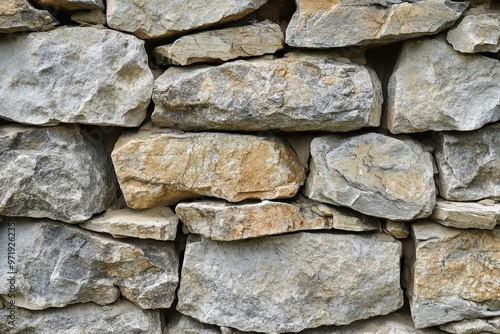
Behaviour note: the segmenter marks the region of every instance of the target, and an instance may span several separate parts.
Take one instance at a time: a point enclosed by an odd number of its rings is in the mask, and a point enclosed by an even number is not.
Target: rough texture
[[[389,313],[401,307],[403,302],[399,281],[399,266],[401,247],[393,238],[384,234],[359,235],[339,234],[312,234],[303,232],[296,234],[230,242],[219,242],[191,235],[186,248],[177,308],[181,312],[206,323],[235,328],[240,330],[278,333],[293,332],[328,324],[347,324],[357,320]]]
[[[0,226],[0,240],[7,240],[7,227],[15,223],[17,268],[19,273],[16,277],[16,306],[29,309],[38,310],[53,307],[60,307],[76,303],[94,302],[101,305],[113,303],[121,295],[144,309],[169,308],[173,300],[178,282],[178,258],[172,243],[149,241],[147,243],[139,241],[120,241],[70,225],[47,220],[37,221],[22,219],[5,219]],[[7,281],[9,269],[5,260],[0,265],[0,278],[3,282]],[[0,289],[0,297],[7,297],[8,284],[1,284]],[[7,244],[2,244],[2,251],[7,255]]]
[[[312,0],[297,0],[297,11],[293,16],[286,33],[286,41],[288,45],[296,47],[317,48],[325,48],[340,47],[352,45],[362,45],[388,43],[436,33],[450,27],[462,14],[469,4],[442,0],[402,1],[368,0],[364,1],[352,0],[326,0],[319,2]]]
[[[497,225],[500,220],[500,203],[491,202],[493,203],[484,204],[471,202],[452,202],[444,200],[438,200],[430,218],[435,221],[443,225],[460,228],[492,229]]]
[[[496,52],[500,51],[500,12],[492,13],[477,15],[471,15],[467,16],[455,27],[448,32],[447,37],[447,41],[452,44],[454,49],[463,53],[490,52]]]
[[[39,31],[52,29],[58,22],[55,18],[50,15],[48,11],[44,10],[39,10],[35,8],[26,0],[5,0],[0,3],[0,33],[9,33],[23,31]]]
[[[433,177],[433,168],[431,155],[423,150],[420,145],[409,139],[398,139],[375,133],[369,133],[363,135],[348,137],[336,135],[332,135],[315,138],[311,144],[311,159],[309,175],[304,193],[307,197],[322,202],[346,206],[368,215],[396,220],[408,220],[430,216],[435,203],[435,187]]]
[[[469,318],[496,316],[500,315],[500,245],[500,227],[490,231],[472,229],[466,230],[448,227],[429,221],[411,224],[414,247],[405,251],[407,267],[405,273],[408,297],[410,301],[412,316],[417,328],[421,328]]]
[[[154,53],[157,63],[161,65],[188,65],[201,62],[220,62],[242,57],[249,57],[275,53],[275,52],[284,48],[284,36],[279,25],[269,21],[257,22],[250,25],[203,32],[181,37],[172,44],[156,47]]]
[[[481,55],[464,55],[456,51],[443,39],[424,39],[407,41],[403,47],[392,76],[389,81],[388,92],[387,128],[393,133],[410,133],[415,132],[453,130],[467,131],[477,129],[488,123],[500,120],[500,61]]]
[[[496,318],[478,319],[468,319],[457,322],[448,323],[439,327],[441,329],[449,333],[458,334],[500,334],[500,317],[494,317]]]
[[[57,10],[66,10],[70,11],[83,10],[104,10],[104,4],[103,0],[33,0],[43,6],[51,7]]]
[[[330,54],[309,54],[293,53],[284,58],[274,59],[263,58],[247,61],[242,60],[228,63],[216,67],[180,68],[170,68],[156,81],[153,97],[155,108],[152,119],[156,126],[180,128],[184,130],[200,130],[207,129],[253,131],[279,128],[286,131],[297,131],[318,130],[344,132],[368,126],[378,126],[380,122],[382,98],[380,83],[374,71],[365,66],[352,63],[345,59],[336,58]]]
[[[6,334],[119,334],[161,334],[161,329],[160,314],[158,310],[144,310],[125,300],[121,299],[111,305],[101,306],[91,303],[73,305],[63,308],[53,308],[41,311],[32,311],[18,308],[16,311],[17,319],[15,328],[2,321],[0,323],[0,332]],[[0,316],[3,321],[8,312],[0,309]]]
[[[475,131],[466,133],[439,133],[436,137],[437,144],[435,156],[439,173],[437,183],[441,197],[453,201],[472,201],[487,198],[500,199],[500,156],[500,122]]]
[[[78,11],[74,13],[71,17],[71,20],[81,24],[84,25],[106,25],[107,23],[105,13],[104,13],[100,10],[93,10],[89,11]]]
[[[53,125],[61,122],[86,124],[113,125],[132,127],[139,126],[146,116],[146,110],[150,101],[153,85],[153,76],[147,65],[147,57],[143,42],[132,36],[106,29],[99,29],[91,27],[68,27],[45,32],[33,33],[12,38],[0,36],[0,117],[20,123],[39,125]]]
[[[390,220],[386,220],[386,221],[383,228],[385,232],[399,239],[403,239],[408,237],[410,233],[408,228],[405,223]]]
[[[235,202],[247,199],[268,199],[293,197],[304,182],[305,172],[294,152],[279,139],[234,134],[216,133],[191,133],[181,134],[159,129],[150,131],[145,126],[142,131],[122,135],[116,145],[112,157],[117,176],[128,206],[135,209],[144,209],[162,205],[169,205],[179,202],[183,199],[199,196],[212,196]]]
[[[101,212],[108,208],[116,197],[117,184],[110,159],[102,147],[93,142],[89,136],[76,125],[62,125],[54,127],[38,128],[15,125],[0,126],[0,215],[40,218],[45,217],[72,223],[80,222],[89,218],[95,213]]]
[[[203,28],[237,19],[244,16],[265,4],[268,0],[223,0],[211,1],[209,11],[205,3],[198,0],[174,0],[166,2],[162,0],[107,0],[107,17],[108,23],[111,28],[131,33],[143,39],[165,37],[192,30]]]
[[[190,317],[176,312],[171,316],[168,317],[167,321],[167,325],[162,334],[222,334],[218,326],[204,324]]]

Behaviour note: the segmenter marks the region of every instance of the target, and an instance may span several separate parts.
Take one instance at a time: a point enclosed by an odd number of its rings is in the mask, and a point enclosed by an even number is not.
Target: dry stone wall
[[[500,2],[496,0],[453,1],[449,0],[227,0],[207,2],[196,0],[2,0],[0,12],[0,334],[191,334],[300,333],[305,334],[500,333]]]

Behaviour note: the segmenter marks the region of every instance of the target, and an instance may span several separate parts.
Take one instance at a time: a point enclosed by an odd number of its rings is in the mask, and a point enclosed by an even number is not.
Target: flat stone
[[[269,138],[246,135],[219,133],[176,133],[166,129],[150,129],[149,124],[137,132],[124,133],[119,139],[112,154],[113,163],[122,190],[128,206],[135,209],[145,209],[163,205],[172,205],[184,199],[199,196],[212,196],[234,202],[250,199],[260,199],[289,198],[295,196],[305,179],[305,171],[293,150],[278,138]]]
[[[206,28],[215,25],[238,19],[250,13],[265,4],[268,0],[218,0],[210,2],[210,9],[207,11],[207,3],[196,0],[174,0],[166,2],[162,0],[108,0],[106,13],[109,26],[114,29],[131,33],[142,39],[159,38],[187,32],[196,29]]]
[[[7,240],[8,227],[15,225],[16,241],[16,305],[23,308],[38,310],[54,307],[63,307],[70,304],[92,302],[102,305],[113,303],[121,295],[144,309],[169,308],[173,302],[178,282],[178,273],[179,261],[173,243],[168,242],[131,240],[121,241],[73,226],[50,220],[6,219],[0,225],[0,240]],[[1,261],[0,266],[0,279],[6,283],[10,270],[7,261]],[[0,287],[0,297],[6,298],[8,291],[8,285],[3,283]],[[5,241],[3,252],[7,252]]]
[[[107,210],[104,214],[94,217],[79,226],[97,232],[104,232],[112,235],[116,238],[131,237],[145,239],[152,239],[164,241],[175,239],[178,225],[178,218],[169,207],[158,207],[146,210],[138,211],[128,208],[116,210]]]
[[[447,200],[456,201],[473,201],[485,198],[500,199],[500,163],[500,122],[472,132],[454,133],[438,133],[435,138],[437,143],[435,157],[439,172],[437,182],[440,195]]]
[[[410,233],[408,228],[404,222],[393,221],[391,220],[386,220],[383,228],[385,232],[389,234],[398,239],[404,239],[408,237]]]
[[[467,319],[442,325],[439,328],[446,332],[450,333],[459,334],[500,334],[500,317],[494,317],[496,318],[476,319]]]
[[[179,311],[204,323],[233,328],[243,331],[254,331],[270,333],[294,332],[329,324],[343,325],[361,319],[389,313],[401,307],[403,302],[399,281],[401,244],[388,235],[379,233],[369,235],[312,233],[301,233],[232,242],[219,242],[192,235],[188,237],[178,296],[179,300],[177,307]]]
[[[430,218],[435,221],[443,225],[459,228],[493,229],[500,221],[500,203],[492,205],[485,205],[473,202],[452,202],[444,200],[438,200]]]
[[[99,29],[92,27],[66,27],[50,31],[18,35],[14,38],[0,35],[0,117],[15,122],[36,125],[54,125],[60,123],[72,123],[137,127],[145,119],[153,88],[153,76],[148,66],[144,43],[133,36],[107,29]]]
[[[331,53],[312,54],[296,52],[282,58],[273,59],[263,58],[230,62],[219,66],[205,66],[194,68],[170,68],[156,80],[153,96],[155,108],[152,118],[155,125],[162,127],[173,127],[185,130],[223,130],[256,131],[271,129],[280,129],[286,131],[319,131],[344,132],[380,124],[382,94],[380,82],[374,71],[366,66],[353,63],[346,59],[339,58]]]
[[[421,328],[443,324],[468,318],[478,318],[496,316],[500,316],[500,248],[500,228],[496,228],[490,231],[475,229],[466,230],[443,226],[429,220],[413,223],[411,227],[414,246],[405,250],[406,261],[405,276],[407,287],[407,293],[410,303],[412,316],[417,328]]]
[[[30,127],[18,125],[5,125],[0,127],[0,215],[40,218],[49,218],[75,224],[87,220],[94,214],[106,210],[112,203],[116,196],[117,184],[110,159],[103,147],[92,140],[88,134],[77,125],[61,125],[53,127]]]
[[[39,10],[34,7],[26,0],[5,0],[0,3],[0,33],[8,33],[24,31],[40,31],[53,29],[59,22],[55,18],[51,16],[49,12],[45,10]]]
[[[286,43],[292,47],[315,48],[330,48],[354,45],[384,44],[426,35],[432,35],[453,25],[456,20],[460,17],[469,4],[443,0],[426,0],[409,2],[398,0],[393,1],[379,0],[327,0],[319,2],[312,0],[297,0],[297,10],[291,20],[286,32]]]
[[[164,330],[162,334],[221,334],[219,327],[212,325],[203,324],[195,319],[177,312],[175,312],[172,316],[168,317],[167,321],[167,325]]]
[[[92,10],[90,11],[78,11],[71,15],[71,20],[81,24],[84,25],[105,25],[107,24],[106,17],[105,13],[100,10]]]
[[[33,0],[43,6],[50,7],[59,10],[75,11],[78,10],[103,10],[105,9],[103,0]]]
[[[311,154],[310,171],[304,192],[305,196],[318,201],[348,207],[367,215],[395,220],[409,220],[426,217],[430,215],[435,204],[435,190],[432,160],[430,153],[424,151],[420,145],[410,139],[399,139],[376,133],[370,133],[361,135],[348,137],[339,135],[331,135],[315,138],[311,144]]]
[[[269,21],[253,23],[249,25],[240,27],[233,27],[217,30],[207,31],[181,37],[172,44],[156,47],[154,53],[158,65],[188,65],[203,62],[221,62],[242,57],[247,57],[258,56],[266,54],[272,54],[284,48],[284,36],[279,25]]]
[[[161,328],[160,314],[159,310],[144,310],[126,300],[121,299],[110,305],[100,306],[93,303],[77,304],[61,308],[54,308],[38,311],[32,311],[20,308],[16,309],[16,320],[14,328],[4,321],[0,322],[0,332],[7,334],[26,334],[30,333],[43,334],[68,333],[75,334],[161,334]],[[0,317],[4,320],[8,313],[5,309],[0,309]]]
[[[477,129],[488,123],[500,120],[500,61],[481,55],[464,55],[454,50],[443,38],[435,39],[424,39],[408,41],[404,44],[388,86],[387,128],[393,133],[408,133],[428,131],[445,131],[452,130],[467,131]]]
[[[447,36],[447,40],[453,47],[457,51],[464,53],[491,52],[494,53],[500,51],[500,12],[492,12],[492,13],[477,15],[471,15],[467,16],[455,27],[448,31]]]

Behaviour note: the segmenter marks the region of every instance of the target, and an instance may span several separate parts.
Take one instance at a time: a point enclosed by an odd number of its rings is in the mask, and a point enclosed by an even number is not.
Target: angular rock
[[[43,6],[44,6],[53,8],[57,10],[65,10],[69,11],[84,10],[103,10],[105,9],[103,0],[33,0]]]
[[[311,156],[310,171],[304,192],[306,196],[317,201],[349,207],[367,215],[395,220],[409,220],[426,217],[430,215],[435,204],[435,186],[433,176],[433,167],[431,155],[423,150],[421,146],[410,139],[399,139],[375,133],[349,137],[337,135],[331,135],[315,138],[311,144]]]
[[[37,125],[52,125],[60,123],[72,123],[106,125],[114,125],[126,127],[135,127],[140,125],[146,116],[146,110],[150,102],[153,85],[153,76],[148,66],[144,43],[132,36],[107,29],[99,29],[92,27],[67,27],[50,31],[20,35],[15,38],[0,37],[0,117],[16,122]]]
[[[195,0],[174,0],[166,2],[162,0],[107,0],[107,18],[109,26],[114,29],[131,33],[140,38],[145,39],[165,37],[211,26],[238,19],[250,13],[265,4],[268,0],[223,0],[211,1],[209,11],[206,3]]]
[[[329,48],[356,45],[385,44],[426,35],[431,35],[452,26],[465,10],[469,4],[444,0],[426,0],[409,2],[398,0],[393,1],[387,0],[327,0],[319,2],[312,0],[297,0],[297,10],[291,20],[286,32],[286,43],[292,47],[315,48]]]
[[[16,125],[0,126],[0,215],[40,218],[44,217],[71,223],[76,223],[88,219],[94,214],[106,210],[116,197],[117,184],[109,156],[102,147],[91,140],[87,134],[76,125],[63,125],[39,128]]]
[[[116,210],[107,210],[104,214],[93,218],[80,225],[80,227],[97,232],[104,232],[112,235],[116,238],[129,237],[145,239],[152,239],[164,241],[170,240],[174,240],[176,236],[178,222],[178,218],[169,207],[157,207],[148,210],[138,211],[127,208]]]
[[[467,230],[446,227],[428,220],[411,225],[414,247],[405,250],[406,262],[405,276],[407,287],[407,294],[410,301],[412,316],[417,328],[421,328],[443,324],[468,318],[500,316],[500,227],[489,231],[473,229]]]
[[[167,321],[167,325],[162,334],[221,334],[219,327],[212,325],[204,324],[190,317],[176,312],[172,316],[168,317]]]
[[[461,321],[449,323],[441,326],[439,328],[449,333],[460,334],[500,334],[500,317],[494,317],[496,318],[476,319],[466,319]]]
[[[172,44],[156,47],[154,53],[158,65],[188,65],[201,62],[221,62],[242,57],[249,57],[275,53],[275,52],[284,48],[284,36],[279,25],[269,21],[263,21],[240,27],[233,27],[217,30],[208,31],[185,36],[178,39]]]
[[[403,302],[399,281],[400,243],[388,235],[378,233],[369,235],[302,233],[232,242],[219,242],[191,235],[188,239],[180,284],[178,310],[205,323],[234,328],[239,330],[278,333],[293,332],[328,324],[347,324],[357,320],[389,313],[401,307]]]
[[[0,332],[6,334],[55,334],[59,333],[84,334],[161,334],[161,329],[160,312],[157,310],[144,310],[126,300],[121,299],[110,305],[100,306],[93,303],[79,304],[69,306],[62,308],[55,308],[39,311],[32,311],[20,308],[16,310],[17,319],[14,327],[10,326],[5,321],[0,322]],[[6,310],[0,310],[0,316],[3,320],[6,315]]]
[[[410,233],[408,228],[405,223],[390,220],[386,220],[386,221],[383,228],[385,232],[389,234],[398,239],[404,239],[408,237]]]
[[[7,229],[14,224],[16,232],[16,266],[18,273],[16,277],[16,306],[34,310],[65,306],[76,303],[94,302],[100,305],[113,303],[121,295],[144,309],[169,308],[173,300],[178,282],[178,271],[179,261],[173,243],[153,241],[121,241],[76,227],[58,222],[46,220],[36,221],[24,219],[5,219],[0,226],[0,238],[3,248],[7,248]],[[7,281],[9,269],[5,260],[0,265],[0,280]],[[6,297],[8,289],[7,284],[1,284],[0,289],[0,297]]]
[[[452,130],[467,131],[477,129],[488,123],[500,120],[500,61],[481,55],[465,55],[455,51],[444,39],[426,39],[408,41],[404,44],[388,86],[388,105],[386,126],[393,133],[408,133],[428,131],[443,131]]]
[[[107,23],[105,13],[104,13],[100,10],[93,10],[89,11],[78,11],[73,14],[72,13],[71,20],[81,24],[84,25],[106,25]]]
[[[500,162],[500,122],[492,125],[486,126],[479,130],[471,132],[455,133],[438,133],[435,138],[437,143],[435,156],[439,172],[437,182],[441,196],[450,201],[473,201],[485,198],[500,199]]]
[[[470,202],[452,202],[444,200],[438,200],[430,218],[435,221],[443,225],[459,228],[493,229],[500,221],[500,203],[488,205],[484,205],[480,203]]]
[[[453,45],[454,50],[464,53],[490,52],[494,53],[500,51],[500,12],[492,12],[492,13],[477,15],[471,15],[467,16],[455,27],[448,31],[447,36],[447,41]]]
[[[23,31],[37,31],[53,29],[58,22],[55,18],[51,16],[49,12],[45,10],[40,10],[35,8],[26,0],[5,0],[0,3],[0,33],[9,33]]]
[[[288,133],[283,137],[289,145],[293,148],[300,160],[303,166],[308,169],[310,154],[310,146],[311,142],[316,136],[312,133]]]
[[[185,130],[204,130],[208,129],[221,130],[256,131],[271,129],[280,129],[286,131],[301,131],[316,130],[338,132],[349,131],[369,126],[378,126],[380,122],[382,95],[379,79],[373,70],[365,66],[352,63],[345,59],[338,58],[330,53],[317,54],[303,53],[293,53],[284,58],[274,59],[263,58],[235,61],[218,66],[191,68],[170,68],[156,81],[153,96],[156,108],[151,118],[156,125],[162,127],[173,127]]]
[[[235,202],[247,199],[260,199],[289,198],[294,196],[305,180],[305,172],[294,152],[279,139],[244,135],[220,133],[177,133],[161,129],[151,130],[144,126],[140,132],[123,134],[118,141],[112,154],[113,162],[121,188],[128,206],[135,209],[146,209],[161,205],[169,205],[177,203],[184,199],[199,196],[212,196]]]

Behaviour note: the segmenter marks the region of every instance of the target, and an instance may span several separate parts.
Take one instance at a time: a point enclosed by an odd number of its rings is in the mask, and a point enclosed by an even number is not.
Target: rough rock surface
[[[349,207],[367,215],[395,220],[408,220],[430,216],[435,203],[435,186],[433,178],[433,168],[431,155],[423,150],[420,145],[409,139],[398,139],[375,133],[368,134],[349,137],[337,135],[331,135],[315,138],[311,144],[311,156],[310,171],[304,193],[308,197],[317,201]]]
[[[178,39],[172,44],[156,47],[154,53],[157,63],[161,65],[188,65],[201,62],[220,62],[242,57],[249,57],[275,53],[275,52],[284,48],[284,36],[279,25],[269,21],[264,21],[245,26],[228,28],[203,32],[185,36]]]
[[[18,125],[6,125],[0,127],[0,215],[40,218],[45,217],[72,223],[80,222],[90,218],[93,214],[106,210],[112,203],[116,196],[117,185],[110,159],[102,146],[95,144],[78,125],[61,125],[53,127],[36,128]]]
[[[329,324],[347,324],[357,320],[389,313],[401,307],[403,302],[399,281],[401,244],[388,235],[378,233],[367,235],[308,233],[302,233],[231,242],[219,242],[192,235],[188,238],[180,284],[178,310],[205,323],[235,328],[240,330],[278,333],[293,332]]]
[[[16,303],[18,307],[37,310],[77,303],[94,302],[101,305],[113,303],[121,295],[144,309],[169,308],[173,300],[178,282],[178,272],[179,260],[172,243],[153,241],[121,241],[76,227],[58,222],[46,220],[37,221],[24,219],[5,219],[0,226],[0,240],[7,240],[7,228],[15,223],[16,235],[16,267],[19,273],[16,277]],[[0,278],[3,282],[7,281],[9,269],[5,260],[0,265]],[[8,285],[3,283],[0,287],[0,298],[7,295]],[[2,244],[2,251],[7,254],[7,244]]]
[[[362,45],[388,43],[433,34],[450,27],[464,12],[469,4],[442,0],[403,1],[369,0],[362,1],[354,0],[325,0],[320,2],[313,0],[297,0],[297,11],[293,16],[286,33],[286,40],[287,44],[294,47],[317,48],[325,48],[342,47],[352,45]]]
[[[121,299],[110,305],[100,306],[93,303],[79,304],[68,306],[64,308],[55,308],[39,311],[30,311],[25,309],[17,308],[16,313],[17,319],[15,328],[5,323],[5,321],[0,321],[0,332],[6,334],[116,334],[161,334],[161,328],[160,314],[158,310],[144,310],[126,300]],[[0,318],[4,320],[7,314],[6,310],[0,309]]]
[[[500,334],[500,317],[493,317],[495,318],[477,319],[466,319],[461,321],[449,323],[441,326],[439,328],[449,333],[458,334]]]
[[[83,10],[104,10],[104,4],[103,0],[33,0],[43,6],[49,7],[53,8],[57,10],[66,10],[70,11]]]
[[[387,128],[393,133],[410,133],[414,132],[454,130],[467,131],[477,129],[488,123],[500,120],[500,61],[481,55],[465,55],[456,51],[443,39],[425,39],[407,41],[403,47],[388,86],[388,95]]]
[[[493,229],[500,221],[500,203],[483,204],[472,202],[452,202],[444,200],[438,200],[430,218],[435,221],[443,225],[460,228]]]
[[[385,232],[399,239],[403,239],[408,237],[410,233],[408,228],[405,223],[390,220],[386,220],[386,221],[383,228]]]
[[[455,27],[448,32],[447,37],[447,41],[452,44],[454,49],[463,53],[490,52],[496,52],[500,51],[500,12],[493,13],[477,15],[471,15],[467,16]]]
[[[500,227],[489,231],[473,229],[467,230],[446,227],[428,220],[411,225],[414,247],[405,251],[407,267],[405,273],[408,297],[410,301],[411,312],[417,328],[421,328],[438,325],[467,318],[487,317],[500,315],[500,248]]]
[[[176,312],[172,316],[168,317],[167,321],[167,325],[162,334],[221,334],[219,327],[202,323],[190,317]]]
[[[211,26],[240,18],[265,4],[268,0],[223,0],[211,1],[209,10],[206,3],[198,0],[173,0],[166,2],[162,0],[107,0],[107,17],[108,23],[111,28],[131,33],[143,39],[166,37],[180,33]]]
[[[436,137],[437,143],[435,157],[439,171],[437,183],[441,197],[453,201],[473,201],[485,198],[500,199],[500,156],[500,122],[492,125],[486,126],[479,130],[465,133],[438,133]]]
[[[99,232],[103,232],[111,234],[116,238],[125,237],[131,237],[145,239],[154,239],[164,241],[175,239],[178,225],[178,218],[169,207],[157,207],[147,210],[137,211],[127,208],[116,210],[108,210],[102,215],[94,217],[79,226],[83,228]]]
[[[169,68],[156,82],[153,96],[155,107],[152,119],[156,126],[180,128],[184,130],[203,130],[208,129],[227,130],[256,131],[276,128],[286,131],[297,131],[318,130],[344,132],[370,126],[378,126],[380,122],[382,99],[382,93],[379,80],[374,71],[365,66],[352,63],[345,59],[337,58],[330,53],[319,54],[301,53],[291,53],[288,57],[276,59],[264,58],[231,62],[218,66],[191,68]]]
[[[49,12],[45,10],[40,10],[35,8],[26,0],[5,0],[0,3],[0,33],[9,33],[23,31],[39,31],[52,29],[58,22],[55,18],[51,16]]]
[[[0,117],[20,123],[39,125],[53,125],[59,123],[72,123],[106,125],[114,125],[126,127],[135,127],[140,125],[146,116],[146,109],[150,102],[153,85],[153,76],[147,64],[147,57],[143,42],[132,36],[107,29],[99,29],[91,27],[67,27],[45,32],[31,33],[10,38],[0,36]]]
[[[106,17],[105,13],[104,13],[100,10],[92,10],[90,11],[78,11],[74,13],[71,17],[71,20],[81,24],[84,25],[105,25],[107,24]]]
[[[175,133],[168,130],[154,129],[144,126],[140,132],[123,134],[118,141],[112,154],[112,158],[118,179],[128,206],[135,209],[144,209],[162,205],[171,205],[184,199],[199,196],[212,196],[235,202],[247,199],[268,199],[293,197],[304,182],[305,172],[293,150],[278,139],[244,135],[220,133]]]

